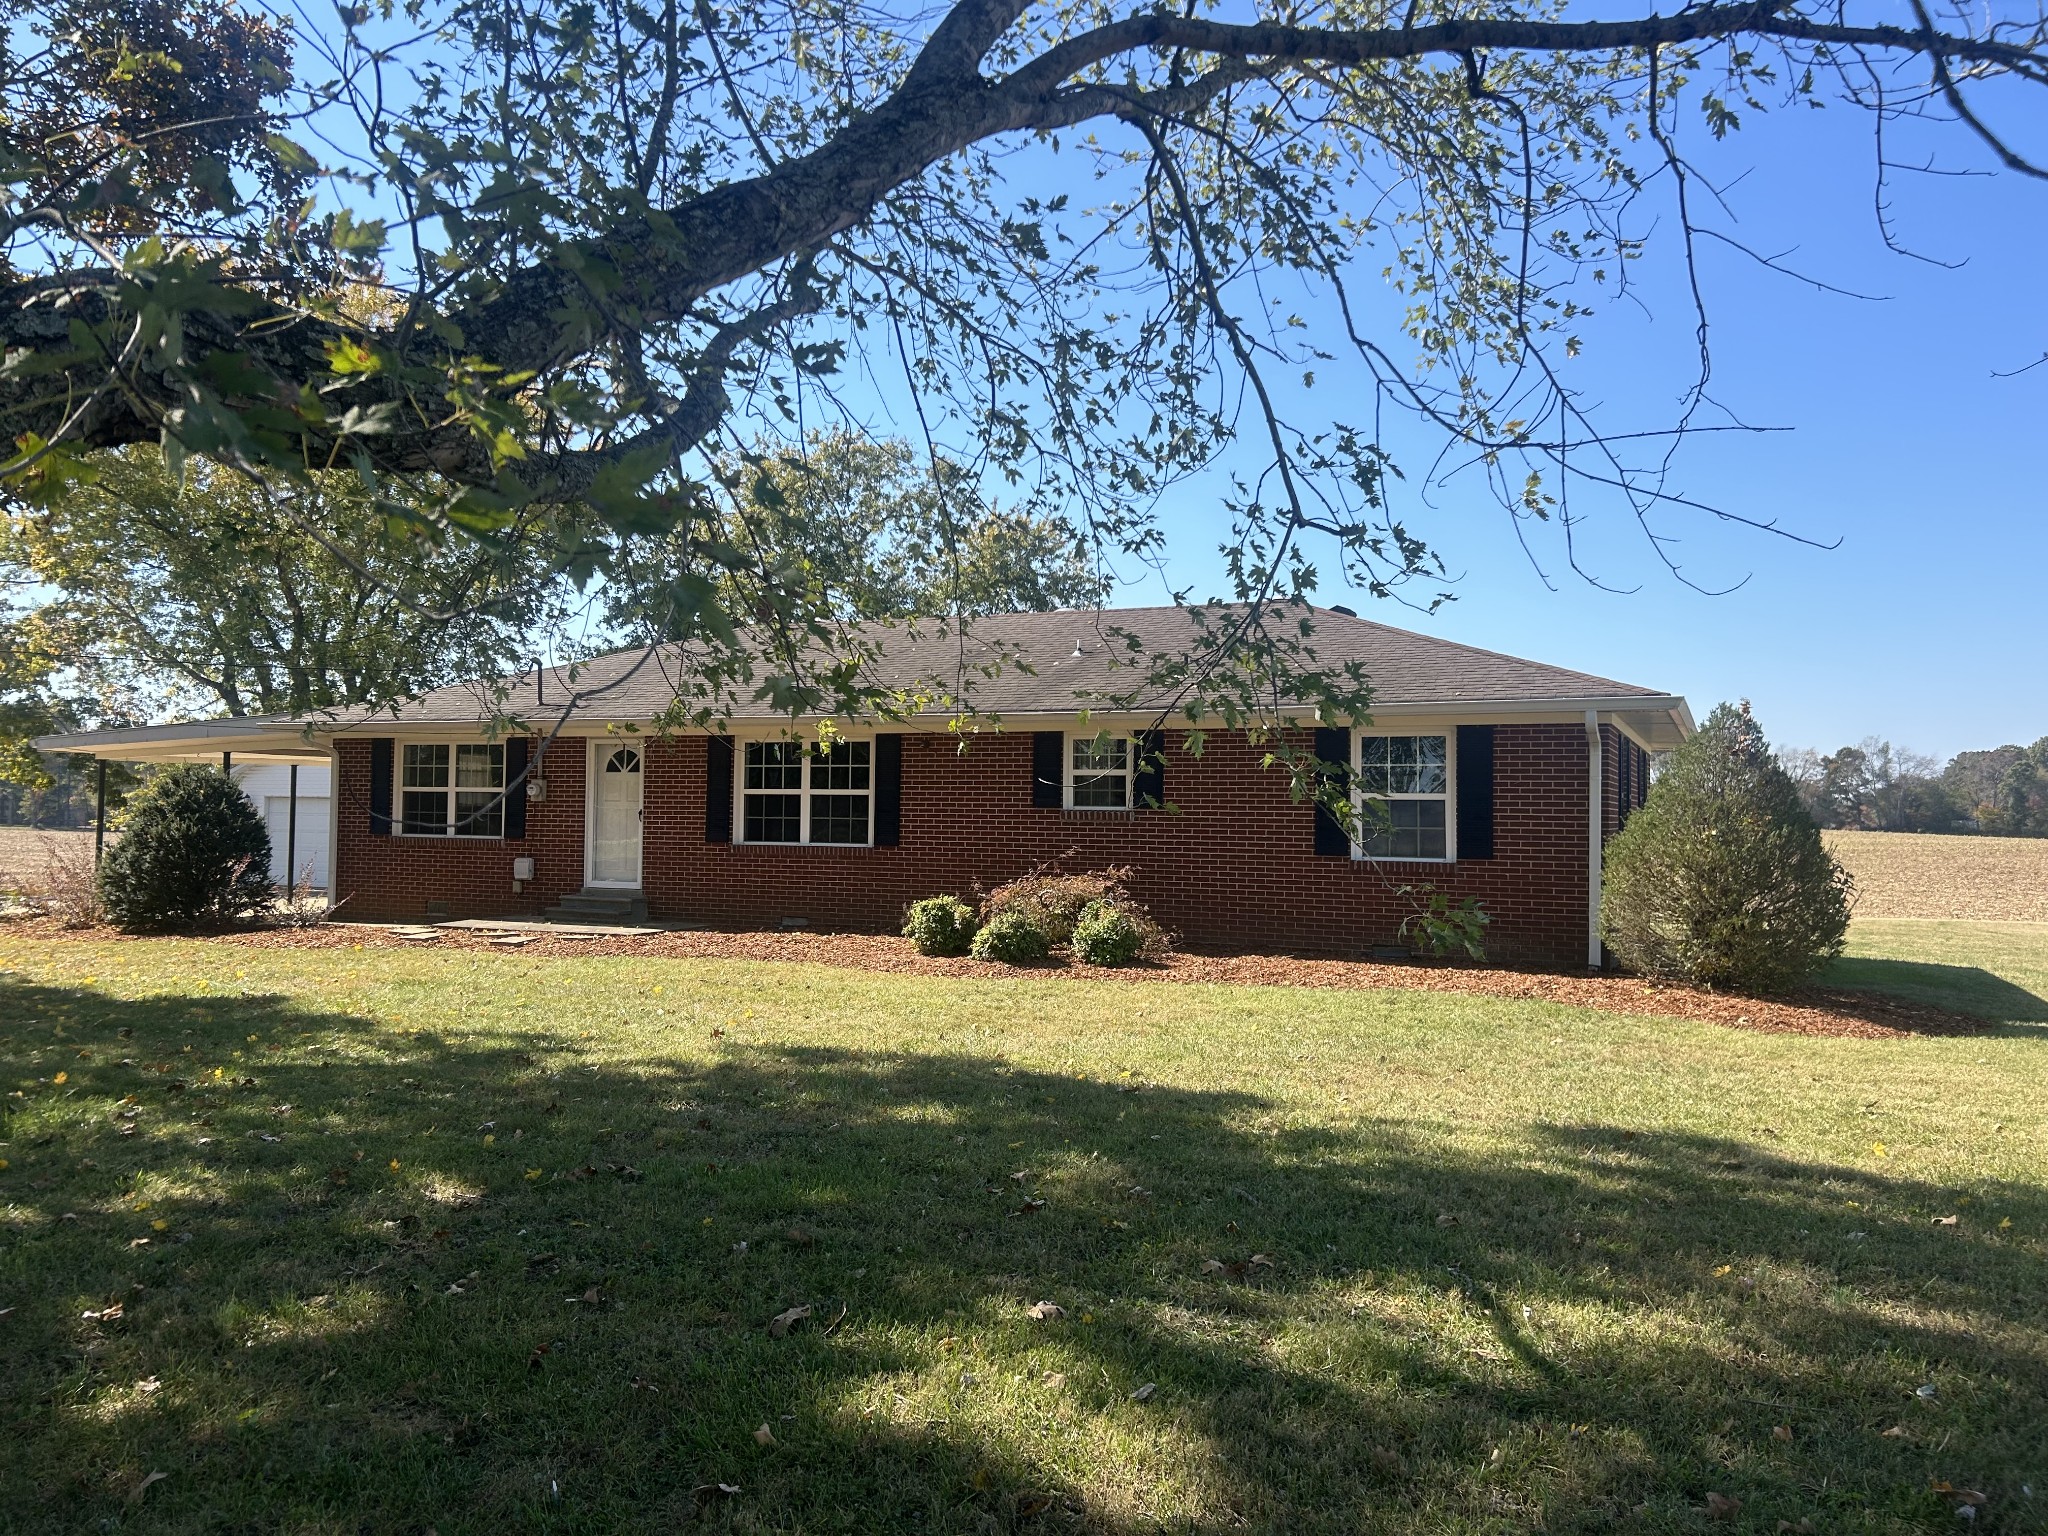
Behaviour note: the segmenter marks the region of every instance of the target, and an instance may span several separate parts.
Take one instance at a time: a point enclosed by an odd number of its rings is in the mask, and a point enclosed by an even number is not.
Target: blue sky
[[[1698,437],[1682,450],[1677,490],[1840,547],[1824,551],[1698,517],[1676,519],[1688,573],[1710,588],[1749,579],[1730,596],[1704,597],[1664,574],[1638,533],[1610,512],[1585,530],[1589,566],[1626,595],[1598,590],[1564,570],[1555,543],[1546,550],[1554,591],[1521,554],[1504,515],[1475,482],[1436,489],[1409,513],[1459,576],[1457,599],[1432,616],[1354,598],[1368,617],[1686,694],[1700,716],[1718,700],[1748,696],[1775,742],[1828,749],[1873,734],[1936,755],[2047,736],[2048,525],[2041,516],[2048,419],[2048,364],[2019,378],[1995,379],[2048,351],[2040,262],[2048,244],[2048,185],[2015,176],[1900,179],[1893,196],[1900,237],[1923,254],[1965,264],[1953,271],[1887,252],[1873,217],[1870,124],[1860,112],[1796,109],[1752,120],[1724,146],[1690,145],[1723,180],[1750,171],[1729,196],[1742,240],[1838,286],[1889,297],[1879,304],[1822,293],[1711,245],[1701,261],[1713,326],[1716,396],[1749,421],[1790,431]],[[1614,305],[1586,324],[1582,382],[1622,420],[1669,419],[1692,344],[1692,319],[1668,237],[1645,259],[1649,313]],[[1176,514],[1171,578],[1213,589],[1222,579],[1212,548],[1223,529],[1200,513]],[[1951,130],[1929,139],[1944,165],[1982,167],[1988,158]],[[1118,601],[1157,600],[1158,580]],[[1191,486],[1184,508],[1208,500]]]

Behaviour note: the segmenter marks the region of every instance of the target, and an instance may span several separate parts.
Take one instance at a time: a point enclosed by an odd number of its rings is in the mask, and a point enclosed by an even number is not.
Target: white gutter
[[[1588,709],[1583,716],[1588,745],[1588,940],[1587,965],[1598,970],[1603,962],[1600,923],[1604,856],[1603,837],[1603,757],[1598,710]]]

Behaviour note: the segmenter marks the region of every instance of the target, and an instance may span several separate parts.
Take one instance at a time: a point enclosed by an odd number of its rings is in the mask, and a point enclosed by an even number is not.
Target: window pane
[[[603,769],[604,773],[616,773],[631,774],[640,772],[641,765],[638,750],[631,748],[620,748],[612,753],[607,759]]]
[[[1379,802],[1365,807],[1369,825],[1376,825],[1381,829],[1364,840],[1365,851],[1372,856],[1382,858],[1443,859],[1447,857],[1446,806],[1442,799]]]
[[[447,833],[448,798],[445,792],[407,790],[402,794],[401,811],[401,829],[403,833],[419,835],[442,835]]]
[[[1125,738],[1077,738],[1071,741],[1072,763],[1076,771],[1122,772],[1128,769],[1129,740]]]
[[[455,753],[455,783],[458,788],[479,789],[503,788],[504,779],[504,745],[500,744],[459,745]]]
[[[1104,774],[1088,775],[1077,773],[1074,780],[1073,805],[1078,808],[1128,808],[1128,777],[1121,774]]]
[[[746,748],[744,787],[749,790],[799,790],[802,784],[802,756],[800,744],[788,741],[748,742]]]
[[[817,794],[812,797],[811,818],[811,841],[815,844],[849,844],[864,845],[868,840],[868,796],[864,794]]]
[[[1387,782],[1385,792],[1399,794],[1443,794],[1446,790],[1446,739],[1443,735],[1385,738],[1388,757]]]
[[[867,790],[870,786],[871,742],[835,742],[828,750],[813,750],[811,757],[811,787],[815,790]]]
[[[450,748],[446,745],[409,745],[404,746],[402,784],[406,787],[434,788],[448,786]]]
[[[744,808],[743,836],[746,842],[796,843],[801,841],[801,796],[796,794],[764,794],[748,793],[743,796]]]
[[[1387,792],[1387,771],[1388,737],[1365,736],[1360,738],[1359,750],[1360,764],[1357,788],[1366,795],[1379,795]]]
[[[470,836],[503,836],[504,795],[498,791],[457,791],[455,834]]]

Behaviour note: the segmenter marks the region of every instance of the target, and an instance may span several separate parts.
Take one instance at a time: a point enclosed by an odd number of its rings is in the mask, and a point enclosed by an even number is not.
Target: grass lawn
[[[872,1531],[1689,1532],[1731,1514],[1726,1530],[1957,1531],[1958,1488],[1983,1493],[1975,1531],[2048,1529],[2048,928],[1894,923],[1863,927],[1848,977],[1965,996],[2010,1022],[1980,1038],[1867,1041],[1767,1035],[1480,997],[997,979],[966,982],[801,966],[384,950],[269,950],[194,942],[32,943],[0,934],[0,1529],[347,1532]],[[770,1319],[811,1307],[779,1338]]]

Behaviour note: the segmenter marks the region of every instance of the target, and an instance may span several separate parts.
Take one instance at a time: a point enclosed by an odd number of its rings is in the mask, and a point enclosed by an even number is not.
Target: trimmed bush
[[[129,931],[158,930],[234,919],[265,906],[275,893],[268,875],[271,841],[254,805],[220,769],[184,763],[162,771],[129,799],[120,822],[121,836],[108,848],[98,876],[109,921]]]
[[[959,956],[967,953],[977,931],[978,925],[973,909],[957,897],[941,896],[916,901],[907,909],[903,933],[911,939],[920,953],[929,956]]]
[[[1646,801],[1607,845],[1601,916],[1602,935],[1625,966],[1644,974],[1742,990],[1779,990],[1814,974],[1841,953],[1849,920],[1851,879],[1828,853],[1796,787],[1774,758],[1747,704],[1719,706],[1698,732],[1674,752]]]
[[[1026,912],[1012,910],[997,914],[981,926],[972,939],[970,952],[975,959],[1018,965],[1033,963],[1045,959],[1052,946],[1047,935]]]
[[[1084,908],[1073,930],[1071,944],[1074,956],[1086,964],[1108,967],[1125,966],[1137,959],[1145,949],[1145,936],[1132,916],[1114,904],[1096,900]]]

